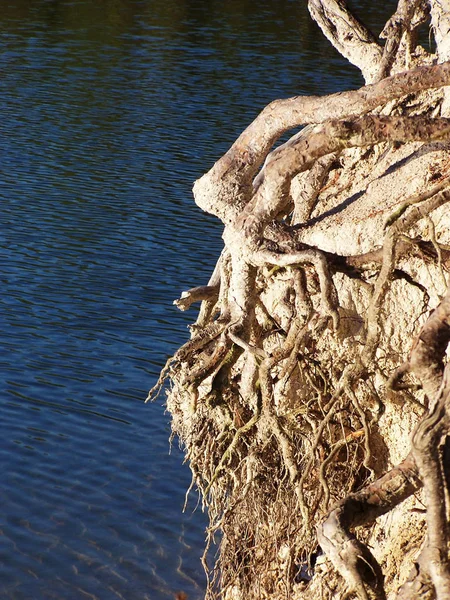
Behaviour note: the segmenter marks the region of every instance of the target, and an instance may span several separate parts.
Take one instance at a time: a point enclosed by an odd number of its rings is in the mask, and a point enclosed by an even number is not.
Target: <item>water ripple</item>
[[[169,420],[161,405],[142,404],[164,361],[188,336],[186,326],[196,315],[178,313],[171,302],[182,290],[206,282],[222,247],[220,225],[193,205],[191,186],[269,100],[296,94],[329,92],[360,84],[360,80],[318,36],[302,2],[271,0],[261,4],[168,0],[147,3],[136,0],[97,3],[93,0],[17,0],[1,6],[2,41],[0,91],[1,124],[0,163],[2,226],[0,233],[0,340],[1,438],[0,598],[15,599],[167,600],[183,589],[191,600],[202,597],[205,583],[199,560],[203,544],[204,514],[180,514],[190,477],[176,446],[168,456]],[[383,8],[368,3],[374,19]]]

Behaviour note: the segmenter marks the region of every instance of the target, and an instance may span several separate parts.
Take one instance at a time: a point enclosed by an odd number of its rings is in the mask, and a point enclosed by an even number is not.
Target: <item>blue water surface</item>
[[[0,400],[1,404],[0,445],[0,597],[17,600],[66,599],[164,600],[183,590],[190,600],[203,597],[205,578],[200,564],[206,520],[193,499],[184,515],[181,511],[191,475],[176,444],[169,455],[170,424],[162,400],[150,405],[143,402],[165,361],[188,336],[186,326],[196,315],[178,312],[171,303],[183,290],[206,282],[222,247],[220,224],[194,206],[191,193],[192,182],[207,170],[265,105],[274,98],[302,94],[321,94],[361,85],[362,79],[327,43],[309,17],[303,2],[288,0],[243,1],[195,0],[4,0],[0,17],[0,191],[1,213],[0,244]],[[355,7],[371,7],[369,16],[376,26],[391,9],[360,1]]]

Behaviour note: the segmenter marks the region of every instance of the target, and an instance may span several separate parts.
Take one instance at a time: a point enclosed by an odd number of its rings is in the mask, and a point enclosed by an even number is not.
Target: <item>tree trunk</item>
[[[149,397],[153,397],[168,378],[171,383],[167,398],[174,433],[181,437],[193,475],[193,484],[200,492],[211,517],[204,562],[208,575],[207,597],[230,600],[346,598],[370,599],[419,598],[450,599],[450,570],[448,558],[448,455],[444,443],[450,427],[450,367],[445,370],[450,339],[450,145],[450,61],[450,3],[445,0],[401,0],[378,40],[351,13],[344,0],[309,0],[310,13],[332,44],[364,74],[366,87],[325,97],[297,97],[271,102],[225,154],[193,187],[196,204],[222,221],[224,248],[209,283],[185,292],[175,303],[183,311],[196,302],[202,303],[190,340],[169,359]],[[417,28],[427,22],[434,36],[436,55],[417,45]],[[283,133],[301,125],[306,127],[274,151],[273,146]],[[206,562],[216,533],[220,551],[214,565]]]

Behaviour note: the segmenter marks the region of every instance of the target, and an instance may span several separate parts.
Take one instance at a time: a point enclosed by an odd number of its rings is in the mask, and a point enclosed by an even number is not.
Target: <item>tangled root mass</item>
[[[450,598],[447,521],[448,498],[443,444],[449,428],[450,368],[446,368],[450,330],[450,292],[447,285],[450,262],[450,119],[446,118],[450,71],[450,15],[438,1],[402,0],[383,31],[384,46],[353,16],[342,0],[309,0],[310,13],[336,48],[362,71],[367,83],[362,89],[319,98],[297,97],[272,102],[246,129],[231,148],[193,187],[197,205],[222,220],[224,248],[208,284],[186,291],[175,303],[182,311],[201,301],[199,316],[191,328],[191,339],[169,359],[149,397],[154,397],[168,379],[170,383],[167,399],[174,434],[181,438],[193,476],[192,487],[199,489],[210,518],[204,563],[208,576],[207,598],[245,598]],[[417,45],[415,29],[430,20],[438,52],[432,56]],[[286,130],[303,125],[304,129],[273,151],[273,144]],[[216,560],[210,560],[214,543],[220,548]]]

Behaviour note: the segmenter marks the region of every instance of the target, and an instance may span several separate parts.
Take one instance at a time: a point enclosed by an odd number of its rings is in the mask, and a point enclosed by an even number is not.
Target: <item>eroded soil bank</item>
[[[183,311],[199,300],[202,304],[190,340],[169,360],[160,380],[171,379],[168,403],[174,433],[183,441],[197,487],[209,512],[208,548],[216,535],[221,547],[215,566],[209,565],[211,599],[219,592],[227,599],[356,597],[361,598],[450,598],[446,521],[446,498],[440,447],[448,429],[449,378],[443,377],[450,334],[450,297],[447,286],[450,263],[450,120],[446,119],[450,15],[440,2],[401,1],[384,31],[384,45],[353,17],[343,2],[319,0],[309,2],[311,14],[335,46],[362,71],[368,84],[363,89],[322,98],[299,97],[272,102],[207,174],[194,184],[195,202],[224,224],[224,249],[208,284],[188,291],[176,303]],[[423,22],[431,22],[438,52],[432,55],[416,44],[415,30]],[[273,146],[284,132],[301,125],[307,126],[274,151]]]

